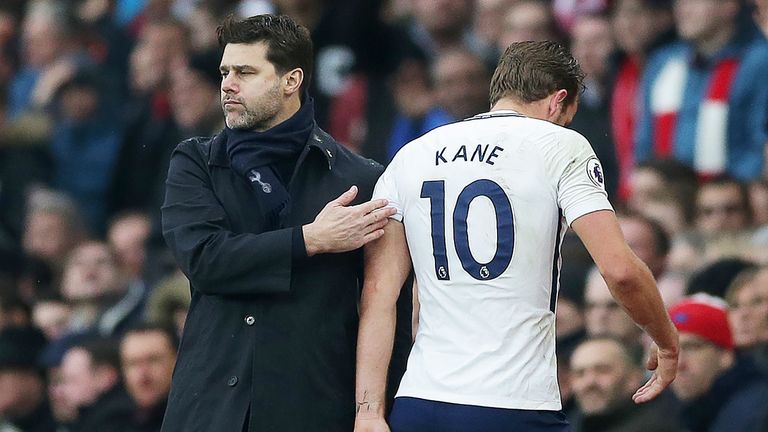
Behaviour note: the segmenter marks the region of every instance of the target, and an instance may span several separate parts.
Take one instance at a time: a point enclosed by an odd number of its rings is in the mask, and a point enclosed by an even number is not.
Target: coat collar
[[[337,155],[337,147],[334,139],[319,127],[315,125],[311,133],[307,144],[307,148],[302,152],[302,155],[308,153],[308,151],[315,151],[320,153],[327,162],[329,171],[333,169]],[[211,138],[211,147],[208,164],[212,166],[229,167],[230,163],[226,150],[227,138],[223,131]]]

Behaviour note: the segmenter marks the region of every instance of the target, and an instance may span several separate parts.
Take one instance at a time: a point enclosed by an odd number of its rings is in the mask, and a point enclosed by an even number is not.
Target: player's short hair
[[[309,30],[295,22],[292,18],[286,15],[279,15],[263,14],[239,20],[230,15],[217,29],[218,42],[221,48],[225,48],[227,44],[232,43],[253,44],[251,43],[265,42],[267,46],[267,60],[273,64],[278,73],[285,73],[295,68],[302,68],[304,75],[304,79],[301,89],[305,90],[309,84],[311,78],[313,66],[313,45]]]
[[[578,62],[566,48],[561,43],[550,41],[527,41],[513,43],[505,50],[493,75],[490,88],[490,106],[495,105],[501,98],[510,97],[525,103],[531,103],[542,99],[561,89],[565,89],[568,93],[564,101],[566,106],[575,102],[577,96],[583,89],[583,81],[585,76]]]

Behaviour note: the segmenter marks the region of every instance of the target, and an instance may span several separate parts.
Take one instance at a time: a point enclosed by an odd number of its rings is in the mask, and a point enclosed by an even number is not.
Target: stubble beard
[[[274,126],[272,123],[280,110],[282,105],[279,87],[277,83],[257,101],[249,103],[241,98],[235,98],[241,105],[241,109],[236,111],[229,111],[223,106],[226,124],[230,129],[245,130],[253,130],[262,131]]]

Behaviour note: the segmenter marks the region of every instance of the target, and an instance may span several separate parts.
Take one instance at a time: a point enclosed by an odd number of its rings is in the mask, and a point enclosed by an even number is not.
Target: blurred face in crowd
[[[23,30],[22,37],[24,53],[23,57],[28,65],[38,68],[50,66],[60,54],[62,46],[62,35],[59,30],[58,26],[53,18],[43,13],[35,14],[33,13],[27,17],[23,25]]]
[[[588,276],[585,288],[585,307],[586,329],[589,336],[599,336],[606,335],[614,337],[626,342],[634,341],[639,333],[639,329],[613,298],[599,271],[593,269]]]
[[[731,324],[735,346],[742,348],[748,348],[758,344],[768,342],[768,270],[762,270],[756,274],[754,278],[734,291],[730,298],[729,319]]]
[[[76,240],[72,236],[70,226],[62,215],[50,212],[34,211],[27,216],[25,231],[23,235],[23,243],[24,251],[28,254],[42,259],[48,262],[55,262],[60,260],[69,253]]]
[[[583,71],[588,78],[599,80],[603,78],[607,71],[608,59],[614,49],[614,43],[609,22],[606,18],[585,16],[577,19],[572,31],[572,44],[571,48],[574,56],[579,62]]]
[[[183,28],[169,23],[149,23],[144,28],[130,57],[130,80],[133,89],[141,93],[152,91],[168,79],[169,68],[177,59],[185,54],[186,35]]]
[[[227,44],[224,51],[220,68],[222,74],[221,93],[221,100],[227,126],[234,129],[255,130],[266,130],[278,123],[278,119],[286,109],[285,97],[281,83],[285,78],[279,74],[274,65],[266,59],[268,45],[264,42],[249,44]]]
[[[736,184],[728,183],[726,184],[711,184],[702,186],[697,196],[697,212],[696,225],[701,232],[709,234],[716,234],[720,232],[735,232],[749,227],[749,204],[745,202],[740,187]]]
[[[669,10],[657,9],[647,6],[648,0],[617,0],[613,10],[612,21],[613,29],[617,44],[622,50],[632,55],[640,55],[645,53],[656,38],[662,33],[672,27],[673,23],[672,15]]]
[[[62,376],[61,367],[55,367],[48,370],[48,396],[50,403],[53,416],[58,422],[67,423],[76,419],[78,415],[78,408],[67,395],[66,386]]]
[[[555,40],[559,39],[553,33],[553,27],[554,19],[548,6],[544,3],[537,1],[523,0],[511,6],[506,13],[498,47],[502,51],[515,42],[528,41]]]
[[[35,371],[26,369],[4,368],[0,368],[0,418],[18,418],[26,416],[33,412],[44,398],[44,389],[42,379]]]
[[[78,408],[88,406],[95,402],[99,395],[107,389],[102,388],[100,377],[101,372],[96,370],[92,363],[90,354],[85,350],[81,348],[73,348],[66,353],[62,360],[60,371],[63,388],[63,396],[67,401],[67,406],[77,407]]]
[[[426,30],[434,35],[441,36],[460,36],[468,25],[472,15],[472,2],[469,0],[413,0],[413,11],[416,19]]]
[[[60,301],[40,301],[33,306],[32,315],[32,319],[35,326],[43,331],[48,340],[55,340],[63,336],[67,328],[69,321],[71,312],[71,308],[66,302]]]
[[[202,77],[199,73],[188,68],[182,68],[171,72],[171,101],[174,118],[179,125],[183,128],[191,129],[199,126],[199,124],[206,121],[218,108],[218,88]]]
[[[154,406],[166,398],[169,394],[173,370],[176,359],[176,351],[164,333],[157,331],[146,331],[148,332],[128,333],[123,339],[120,350],[124,379],[127,390],[139,407],[146,409]]]
[[[768,0],[754,0],[755,10],[755,20],[758,26],[760,27],[764,34],[768,35]]]
[[[681,401],[692,400],[704,394],[709,390],[716,379],[721,373],[731,367],[733,360],[733,353],[717,346],[703,338],[690,333],[680,332],[679,336],[680,346],[678,373],[672,384],[673,391]]]
[[[139,278],[142,276],[146,255],[145,245],[149,236],[151,227],[149,219],[145,216],[141,215],[133,215],[116,221],[111,227],[108,232],[108,240],[126,274],[133,278]],[[189,91],[195,91],[193,88]]]
[[[638,369],[633,367],[623,347],[616,341],[605,339],[599,339],[582,343],[574,352],[571,357],[571,383],[576,400],[584,414],[589,415],[608,413],[617,406],[630,401],[631,396],[636,388],[640,385],[642,374]]]
[[[84,301],[95,300],[107,295],[119,292],[124,287],[112,253],[106,245],[98,242],[88,242],[76,248],[72,253],[64,269],[62,285],[62,293],[65,298],[71,301]]]
[[[674,15],[678,32],[683,39],[696,43],[706,42],[714,38],[733,25],[735,17],[738,11],[738,3],[734,0],[674,0]]]
[[[768,224],[768,183],[761,181],[756,181],[749,184],[749,194],[753,217],[753,221],[755,225],[761,225]]]
[[[556,336],[559,337],[566,336],[582,329],[584,325],[584,318],[583,313],[579,306],[571,300],[562,297],[558,299],[558,304],[556,310]]]
[[[489,74],[482,60],[468,52],[458,51],[453,51],[440,56],[434,68],[435,88],[438,104],[456,119],[463,119],[488,110],[488,98]]]
[[[64,90],[61,95],[60,105],[63,117],[75,123],[82,123],[92,118],[98,108],[99,97],[96,88],[92,86],[81,86],[80,85]]]
[[[486,41],[495,43],[498,39],[500,35],[504,17],[508,7],[516,0],[478,0],[476,4],[476,12],[473,27],[477,34]]]
[[[660,254],[653,231],[652,227],[646,223],[641,219],[629,217],[621,217],[619,220],[621,230],[628,244],[632,250],[649,268],[656,278],[664,271],[665,266],[666,256]]]

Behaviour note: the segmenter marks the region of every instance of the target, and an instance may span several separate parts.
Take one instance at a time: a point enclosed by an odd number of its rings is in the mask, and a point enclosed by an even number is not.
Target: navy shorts
[[[400,397],[395,399],[389,423],[392,432],[540,432],[571,432],[572,430],[564,415],[561,411],[544,411],[509,409],[464,405],[406,397]]]

